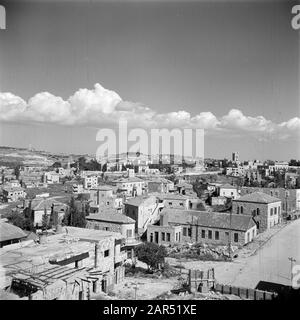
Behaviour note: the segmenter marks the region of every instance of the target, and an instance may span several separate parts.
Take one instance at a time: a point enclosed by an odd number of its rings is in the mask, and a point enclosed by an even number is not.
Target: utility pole
[[[135,293],[135,301],[137,298],[137,289],[138,291],[137,283],[135,283],[135,289],[134,287]]]
[[[229,241],[228,245],[229,257],[231,260],[231,238],[232,234],[231,231],[232,227],[231,229],[232,223],[232,208],[230,211],[230,221],[229,236]]]
[[[291,263],[291,283],[293,280],[293,265],[295,261],[296,263],[296,259],[292,258],[294,257],[289,257],[288,259]],[[292,286],[292,283],[291,284]]]

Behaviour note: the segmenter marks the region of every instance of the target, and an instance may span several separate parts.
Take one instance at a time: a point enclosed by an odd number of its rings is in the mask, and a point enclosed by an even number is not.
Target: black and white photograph
[[[0,300],[101,300],[102,309],[97,316],[126,316],[199,314],[203,300],[228,301],[289,301],[300,298],[300,1],[283,0],[0,0]]]

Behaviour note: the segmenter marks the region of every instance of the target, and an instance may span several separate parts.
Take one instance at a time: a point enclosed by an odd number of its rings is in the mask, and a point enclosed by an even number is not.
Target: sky
[[[0,145],[20,147],[32,146],[37,149],[58,152],[95,154],[99,144],[96,140],[97,131],[102,128],[117,128],[119,119],[126,119],[130,128],[197,128],[205,128],[205,157],[228,158],[233,151],[238,151],[241,159],[271,159],[286,160],[300,157],[299,50],[300,31],[291,28],[291,8],[297,2],[287,1],[170,1],[95,1],[0,0],[6,9],[6,30],[0,30]]]

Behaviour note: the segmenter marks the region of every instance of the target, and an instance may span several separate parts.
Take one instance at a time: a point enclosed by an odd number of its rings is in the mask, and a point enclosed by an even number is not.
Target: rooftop
[[[281,201],[281,200],[275,197],[274,197],[262,192],[252,192],[254,193],[247,194],[233,201],[251,202],[260,203],[272,203],[276,202]]]
[[[125,203],[126,204],[132,205],[135,206],[139,206],[146,201],[152,197],[150,196],[138,196],[136,197],[128,198]]]
[[[86,217],[87,220],[92,220],[108,222],[114,223],[125,224],[131,224],[135,223],[135,220],[122,214],[114,213],[102,212],[104,213],[96,214],[92,214]]]
[[[41,210],[50,210],[52,206],[52,205],[57,206],[65,206],[67,205],[63,203],[58,201],[53,198],[46,198],[48,199],[40,198],[36,198],[32,200],[31,205],[32,210],[38,211]]]
[[[21,239],[26,237],[27,235],[22,229],[9,223],[4,222],[0,222],[0,240],[1,242],[16,239]]]
[[[237,189],[237,187],[229,184],[227,183],[222,185],[221,184],[220,188],[229,189]]]
[[[180,224],[190,224],[220,229],[229,229],[239,231],[246,231],[251,227],[255,226],[255,222],[253,220],[251,215],[231,214],[231,219],[229,213],[213,212],[197,211],[193,210],[163,209],[162,214],[167,216],[168,222]]]

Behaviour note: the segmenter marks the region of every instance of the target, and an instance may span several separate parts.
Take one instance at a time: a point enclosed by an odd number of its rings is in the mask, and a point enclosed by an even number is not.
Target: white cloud
[[[157,127],[204,128],[209,133],[218,133],[218,132],[237,135],[249,135],[257,137],[258,139],[273,138],[278,138],[283,139],[299,135],[300,129],[300,118],[296,117],[278,124],[261,116],[248,116],[243,114],[241,110],[235,109],[230,110],[227,115],[217,118],[212,112],[202,112],[197,115],[193,116],[185,110],[181,110],[168,113],[159,113],[154,110],[139,103],[127,101],[123,101],[121,97],[114,91],[106,89],[97,83],[93,89],[80,89],[66,100],[60,97],[47,92],[38,93],[29,99],[27,103],[21,98],[11,93],[0,93],[0,121],[10,122],[15,121],[23,122],[25,121],[66,125],[79,125],[94,126],[117,125],[120,119],[127,119],[129,126],[142,127]]]
[[[26,108],[26,102],[21,98],[11,93],[6,92],[2,94],[0,91],[0,121],[6,121],[17,120],[19,116],[20,115],[24,113]]]

